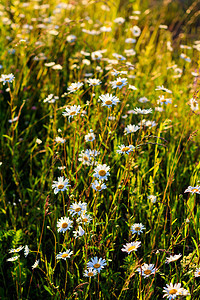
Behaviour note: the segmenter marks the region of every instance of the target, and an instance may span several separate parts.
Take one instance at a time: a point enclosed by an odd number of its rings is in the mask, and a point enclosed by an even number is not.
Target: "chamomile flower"
[[[66,140],[61,137],[56,137],[55,140],[56,143],[60,143],[64,144]]]
[[[83,165],[88,165],[88,167],[91,163],[91,159],[88,148],[87,150],[84,151],[83,149],[79,155],[79,158],[77,159],[83,163]]]
[[[127,244],[122,246],[124,247],[121,249],[123,252],[127,252],[129,254],[133,251],[137,251],[137,249],[141,246],[141,242],[139,241],[135,241],[137,242],[125,243]]]
[[[91,55],[92,60],[101,60],[103,56],[102,55],[101,51],[94,51],[96,52],[92,52]]]
[[[62,259],[66,260],[67,258],[71,258],[69,257],[73,254],[73,250],[72,252],[69,248],[67,251],[63,252],[59,252],[59,253],[56,257],[56,259]]]
[[[197,268],[195,271],[194,276],[196,277],[200,277],[200,268]]]
[[[162,95],[158,97],[160,98],[157,100],[157,104],[163,105],[164,104],[171,104],[172,103],[172,99],[170,98],[166,98]]]
[[[28,245],[25,245],[24,250],[24,256],[27,257],[29,253],[29,249]]]
[[[136,233],[140,235],[141,232],[142,234],[144,229],[145,230],[146,229],[144,225],[141,223],[136,223],[131,226],[131,230],[132,234],[135,234]]]
[[[195,193],[200,194],[200,186],[198,185],[195,187],[189,186],[184,192],[184,193],[189,192],[193,194]]]
[[[128,83],[127,80],[127,78],[122,78],[120,77],[115,80],[110,82],[110,83],[112,86],[112,88],[119,88],[120,89]]]
[[[115,151],[118,153],[123,154],[128,154],[134,150],[136,148],[132,145],[126,146],[123,144],[117,147],[119,147],[119,150]]]
[[[68,35],[66,39],[66,40],[68,43],[72,43],[76,41],[77,37],[74,35]]]
[[[90,134],[89,132],[86,136],[85,134],[85,141],[87,142],[91,142],[95,140],[95,133],[94,135],[93,130],[90,130]]]
[[[86,233],[85,232],[81,226],[80,227],[79,225],[78,230],[74,231],[73,232],[74,237],[77,238],[82,236]]]
[[[71,185],[69,185],[69,180],[66,178],[65,180],[63,176],[60,177],[58,177],[58,181],[53,181],[52,187],[54,190],[54,194],[56,194],[60,191],[64,191],[68,189],[67,188]]]
[[[75,83],[72,83],[67,89],[69,92],[70,93],[74,92],[81,88],[83,85],[83,83],[79,82]]]
[[[119,101],[120,102],[119,98],[115,96],[114,96],[111,94],[107,93],[107,94],[99,96],[99,98],[102,102],[102,106],[112,107],[112,105],[116,105]]]
[[[99,274],[100,272],[104,267],[105,266],[107,265],[106,260],[101,258],[98,259],[98,257],[95,257],[91,259],[92,260],[88,262],[87,265],[88,268],[92,268],[98,272]]]
[[[39,263],[39,258],[38,261],[37,259],[32,267],[32,269],[34,269],[38,267]]]
[[[92,221],[92,217],[88,214],[85,213],[87,212],[83,212],[77,220],[78,223],[87,224],[85,223],[90,223]]]
[[[124,23],[125,21],[126,20],[122,17],[119,17],[115,19],[114,22],[120,25]]]
[[[171,256],[166,258],[166,263],[168,263],[168,264],[172,262],[176,261],[183,255],[179,254],[180,255],[169,255]]]
[[[128,125],[127,126],[124,131],[125,136],[126,135],[132,133],[134,133],[140,129],[140,127],[136,125],[130,125],[132,124]]]
[[[88,84],[89,82],[89,86],[96,86],[101,84],[102,82],[98,79],[94,79],[96,78],[92,79],[88,79],[87,82]]]
[[[143,126],[151,128],[156,126],[158,124],[154,122],[156,121],[152,121],[143,119],[144,120],[140,120],[142,121],[138,123],[139,126]]]
[[[160,90],[165,92],[172,93],[172,91],[166,88],[162,85],[163,86],[157,86],[155,90],[159,90],[160,92]]]
[[[128,88],[132,90],[136,90],[138,89],[134,86],[129,84],[129,87]]]
[[[10,258],[9,258],[6,260],[12,262],[17,260],[17,259],[21,256],[18,255],[14,256]]]
[[[68,230],[72,227],[72,223],[74,223],[67,217],[61,217],[57,222],[58,233],[59,232],[63,233],[66,232]]]
[[[137,108],[137,106],[134,110],[135,114],[147,114],[152,113],[152,109],[151,108],[149,109],[145,109]]]
[[[125,38],[125,43],[131,44],[136,43],[136,39],[131,38],[127,38],[126,40]]]
[[[3,74],[1,74],[0,81],[3,82],[3,86],[4,85],[7,83],[5,82],[12,83],[15,78],[15,76],[11,73],[7,75]]]
[[[190,293],[187,289],[181,288],[180,288],[177,293],[178,296],[189,296],[190,294]]]
[[[106,183],[105,185],[102,181],[98,181],[96,180],[92,183],[92,187],[94,190],[99,192],[102,191],[102,190],[107,188]]]
[[[111,175],[110,174],[108,171],[110,170],[110,167],[105,164],[101,165],[102,164],[98,164],[96,168],[95,167],[93,177],[97,177],[100,180],[107,180],[107,176]]]
[[[50,94],[47,96],[48,97],[43,100],[44,103],[48,102],[46,103],[55,103],[57,99],[58,101],[59,97],[58,96],[54,96],[54,94]]]
[[[97,273],[96,269],[95,269],[91,267],[92,268],[87,268],[89,269],[85,270],[83,276],[86,277],[92,277],[96,275],[97,275]]]
[[[132,27],[131,30],[132,34],[136,37],[140,36],[141,32],[141,29],[137,26],[136,25]]]
[[[153,195],[150,195],[146,197],[153,203],[157,203],[156,202],[157,197]]]
[[[149,101],[146,97],[142,97],[137,100],[141,103],[145,103]]]
[[[118,60],[122,60],[120,61],[126,60],[126,58],[120,54],[114,53],[112,54],[113,56],[114,57]]]
[[[73,216],[77,214],[80,216],[81,214],[82,213],[87,210],[87,203],[79,201],[78,203],[74,203],[70,205],[69,211],[71,214]]]
[[[79,104],[78,106],[74,105],[68,108],[66,106],[65,110],[67,110],[61,114],[64,115],[62,116],[69,117],[69,121],[71,117],[72,118],[76,115],[80,113],[81,106]]]
[[[177,294],[181,287],[181,283],[175,284],[174,285],[171,283],[168,285],[169,284],[165,285],[168,287],[164,287],[163,292],[165,293],[163,297],[163,298],[166,297],[170,300],[173,299],[175,299],[178,294]]]
[[[140,267],[142,268],[138,268],[137,271],[138,272],[145,278],[149,277],[151,275],[155,274],[156,271],[156,267],[155,269],[154,264],[149,264],[149,265],[145,263]]]
[[[17,253],[21,251],[24,247],[25,246],[19,246],[18,248],[14,249],[10,249],[9,253]]]

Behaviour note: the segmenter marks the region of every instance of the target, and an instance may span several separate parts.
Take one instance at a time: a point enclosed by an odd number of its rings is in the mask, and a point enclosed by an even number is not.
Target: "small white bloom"
[[[71,258],[69,257],[73,254],[73,250],[72,252],[69,248],[67,251],[63,252],[59,252],[59,253],[56,257],[56,259],[62,259],[66,260],[67,258]]]
[[[54,190],[54,194],[56,194],[60,191],[64,191],[68,189],[67,188],[71,185],[69,185],[69,181],[66,177],[66,179],[64,179],[63,175],[62,177],[58,177],[58,181],[53,181],[52,187]]]
[[[168,264],[172,262],[176,261],[183,255],[181,254],[177,255],[169,255],[171,256],[166,258],[166,263],[168,263]]]
[[[0,81],[3,82],[3,85],[7,84],[5,83],[7,82],[12,83],[15,78],[15,76],[11,73],[7,75],[5,74],[1,74]]]
[[[87,210],[87,203],[79,201],[78,203],[71,204],[69,209],[69,213],[70,212],[72,216],[76,215],[76,214],[80,216],[81,214],[82,213]]]
[[[90,267],[92,268],[88,268],[88,270],[85,270],[83,276],[86,277],[92,277],[98,274],[97,273],[97,272],[94,268]]]
[[[149,264],[149,265],[145,263],[140,267],[142,268],[138,268],[137,271],[138,272],[145,278],[149,277],[150,275],[154,275],[156,271],[156,268],[154,268],[154,264]]]
[[[8,261],[12,262],[17,260],[20,256],[18,255],[15,256],[7,259],[7,261]]]
[[[122,78],[120,77],[115,80],[110,82],[110,83],[112,86],[112,88],[119,88],[120,89],[128,83],[127,80],[127,78]]]
[[[96,86],[101,84],[102,82],[98,79],[94,79],[96,78],[92,79],[88,79],[87,82],[88,84],[89,82],[89,86]]]
[[[190,186],[184,191],[184,193],[189,192],[193,194],[195,193],[200,194],[200,186],[198,185],[194,187]]]
[[[157,203],[156,202],[157,197],[153,195],[150,195],[146,197],[153,203]]]
[[[9,253],[17,253],[21,251],[24,247],[25,246],[19,246],[18,248],[14,249],[10,249]]]
[[[114,96],[111,94],[107,93],[107,94],[99,96],[99,98],[102,102],[102,106],[112,107],[112,105],[116,105],[119,101],[120,102],[119,98]]]
[[[121,249],[123,252],[127,252],[129,254],[133,251],[137,251],[137,249],[141,246],[141,242],[139,241],[134,242],[128,243],[122,246],[124,247]]]
[[[132,133],[134,133],[140,129],[141,128],[137,125],[133,125],[129,124],[129,126],[128,124],[124,131],[125,135]]]
[[[63,233],[66,232],[68,230],[72,227],[72,223],[74,223],[67,217],[61,217],[57,222],[58,233],[59,232]]]
[[[102,181],[98,181],[96,180],[92,183],[92,187],[94,190],[99,192],[102,191],[102,190],[107,188],[106,183],[105,185]]]
[[[136,37],[140,36],[141,32],[141,30],[138,26],[134,25],[136,26],[132,26],[134,27],[132,28],[131,29],[132,34]]]
[[[27,257],[29,253],[29,249],[28,245],[25,245],[24,252],[24,256]]]
[[[81,106],[79,104],[78,106],[74,105],[69,108],[64,109],[67,110],[61,114],[66,117],[68,116],[69,118],[69,120],[75,116],[79,113],[80,113]]]
[[[123,154],[128,154],[134,150],[136,148],[132,145],[126,146],[123,144],[117,147],[119,147],[119,150],[115,151],[118,153]]]
[[[141,223],[136,223],[131,226],[131,230],[132,234],[135,234],[136,233],[140,235],[141,232],[142,234],[144,229],[145,230],[146,229],[144,225]]]
[[[83,83],[79,82],[75,83],[72,83],[67,89],[69,92],[70,93],[74,92],[81,88],[83,85]]]
[[[101,258],[99,260],[98,257],[95,257],[91,259],[92,260],[88,262],[87,265],[88,268],[92,268],[98,272],[99,274],[100,272],[104,267],[105,266],[107,265],[106,260]]]
[[[97,177],[100,180],[107,180],[107,176],[111,175],[110,174],[108,171],[110,170],[110,167],[105,164],[101,165],[102,164],[98,164],[96,168],[95,167],[93,177]]]
[[[39,263],[39,258],[38,261],[37,259],[32,267],[32,269],[34,269],[38,267]]]
[[[79,225],[78,230],[74,231],[73,232],[74,237],[77,238],[82,236],[86,233],[85,232],[81,226],[80,227]]]

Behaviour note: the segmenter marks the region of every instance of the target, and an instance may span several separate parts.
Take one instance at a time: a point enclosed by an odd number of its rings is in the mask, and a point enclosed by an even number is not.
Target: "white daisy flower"
[[[136,55],[136,51],[133,49],[125,49],[124,51],[127,57],[134,56]]]
[[[129,254],[133,251],[137,251],[137,249],[141,246],[141,242],[139,241],[135,241],[137,242],[125,243],[127,244],[122,246],[124,247],[121,249],[123,252],[127,252]]]
[[[169,255],[171,256],[166,258],[166,263],[168,263],[168,264],[172,262],[176,261],[183,255],[179,254],[180,255]]]
[[[63,252],[59,252],[59,253],[56,257],[56,259],[62,259],[66,260],[67,258],[71,258],[69,257],[73,254],[73,250],[72,252],[69,248],[67,251]]]
[[[80,216],[81,214],[82,213],[87,210],[87,203],[79,201],[78,203],[74,203],[70,205],[70,207],[69,211],[71,214],[73,216],[77,214]]]
[[[194,187],[190,186],[184,191],[184,193],[189,192],[193,194],[195,193],[200,194],[200,186],[198,185]]]
[[[77,159],[83,163],[83,165],[88,165],[88,167],[91,163],[91,159],[88,148],[87,150],[84,151],[83,149],[79,155],[79,158]]]
[[[89,82],[89,86],[96,86],[101,84],[102,82],[98,79],[94,79],[96,78],[92,79],[88,79],[87,82],[88,84]]]
[[[131,230],[132,234],[135,234],[136,233],[140,235],[141,232],[142,234],[144,229],[145,230],[146,229],[144,225],[141,223],[136,223],[131,226]]]
[[[114,96],[111,94],[107,93],[107,94],[99,96],[99,98],[102,102],[102,106],[112,107],[112,105],[116,105],[119,101],[120,102],[119,98]]]
[[[90,134],[89,132],[86,136],[85,134],[85,141],[87,142],[91,142],[95,140],[95,133],[94,135],[93,130],[90,130]]]
[[[24,256],[27,257],[29,253],[29,249],[28,245],[25,245],[24,252]]]
[[[138,123],[139,126],[143,126],[151,128],[156,126],[158,124],[154,122],[156,121],[152,121],[143,119],[144,120],[140,120],[142,121]]]
[[[59,232],[63,233],[66,232],[68,230],[72,227],[72,223],[74,223],[67,217],[61,217],[57,222],[58,233]]]
[[[194,276],[196,277],[200,277],[200,268],[197,268],[195,271]]]
[[[14,249],[10,249],[9,253],[17,253],[21,251],[24,247],[25,246],[19,246],[18,248]]]
[[[15,78],[15,76],[11,73],[7,75],[5,74],[1,74],[0,81],[3,82],[3,85],[7,84],[5,83],[7,82],[12,83]]]
[[[43,100],[44,103],[48,102],[46,103],[55,103],[57,99],[58,101],[59,97],[58,96],[54,96],[54,94],[50,94],[47,96],[48,97]]]
[[[112,28],[110,27],[102,26],[100,29],[101,32],[111,32],[112,30]]]
[[[133,26],[130,30],[135,37],[136,37],[140,36],[141,32],[141,30],[138,26],[134,25],[136,26]]]
[[[88,270],[85,270],[83,276],[86,277],[92,277],[96,275],[97,275],[97,271],[96,270],[92,268],[88,268]]]
[[[60,143],[64,144],[66,140],[61,137],[56,137],[55,140],[56,143]]]
[[[115,57],[117,60],[121,60],[122,61],[127,59],[123,56],[119,54],[115,53],[112,54],[114,58]]]
[[[137,108],[137,106],[134,110],[135,114],[147,114],[152,113],[152,109],[151,108],[149,109],[145,109]]]
[[[173,299],[175,299],[177,295],[177,294],[181,287],[181,283],[175,284],[174,285],[171,283],[168,285],[167,283],[167,287],[164,287],[163,292],[165,293],[163,297],[163,298],[166,297],[170,300]]]
[[[129,84],[129,87],[128,88],[133,90],[137,90],[138,89],[134,86]]]
[[[146,197],[153,203],[156,203],[156,199],[157,197],[153,195],[150,195]]]
[[[107,188],[106,183],[105,185],[102,181],[98,181],[96,180],[92,183],[92,187],[94,190],[99,192],[102,191],[102,190]]]
[[[180,58],[181,58],[188,62],[191,62],[191,58],[187,56],[183,53],[180,54]]]
[[[151,275],[155,274],[156,270],[156,268],[154,268],[154,264],[149,264],[149,265],[145,263],[140,267],[142,268],[138,268],[137,271],[138,272],[145,278],[149,277]]]
[[[131,44],[136,43],[136,39],[130,38],[126,38],[125,41],[125,43]]]
[[[86,233],[85,232],[81,226],[80,227],[79,225],[78,230],[74,231],[73,232],[74,237],[77,238],[82,236]]]
[[[172,93],[172,91],[166,88],[162,85],[163,86],[157,86],[155,90],[159,90],[160,92],[160,90],[165,92]]]
[[[179,295],[182,296],[189,296],[190,294],[190,293],[187,289],[181,288],[180,288],[177,293],[178,297]]]
[[[94,51],[96,52],[92,52],[91,55],[92,60],[101,60],[103,56],[102,55],[101,51]]]
[[[39,263],[39,258],[38,261],[37,259],[32,267],[32,269],[34,269],[38,267]]]
[[[92,221],[92,217],[89,215],[85,213],[87,212],[83,212],[77,220],[78,223],[87,224],[85,223],[90,223]]]
[[[63,175],[62,177],[58,177],[58,181],[53,181],[52,187],[54,190],[54,194],[56,194],[60,191],[64,191],[68,189],[67,188],[71,185],[69,185],[69,181],[66,177],[66,179],[64,179]]]
[[[122,75],[122,74],[125,75],[129,72],[125,71],[118,71],[114,69],[113,70],[111,73],[111,75],[115,76]]]
[[[115,151],[118,153],[123,154],[128,154],[134,150],[136,148],[132,145],[126,146],[123,144],[117,147],[119,147],[119,150]]]
[[[78,106],[75,105],[71,106],[68,108],[66,106],[65,110],[67,110],[61,114],[66,117],[68,116],[69,118],[69,120],[79,113],[80,113],[81,106],[79,104]]]
[[[68,43],[72,43],[76,41],[77,37],[74,35],[68,35],[66,39],[66,40]]]
[[[120,25],[124,23],[125,21],[126,20],[122,17],[119,17],[115,19],[114,22]]]
[[[107,180],[107,176],[111,175],[110,174],[108,171],[110,170],[110,167],[105,164],[101,165],[100,163],[94,170],[93,178],[94,177],[96,177],[100,180]]]
[[[137,125],[130,125],[132,124],[128,125],[127,126],[124,130],[124,134],[126,135],[132,133],[134,133],[140,129],[141,128]]]
[[[72,83],[67,89],[69,92],[70,93],[74,92],[81,88],[83,85],[83,83],[79,82],[75,83]]]
[[[105,266],[107,265],[106,260],[101,258],[99,260],[98,257],[95,257],[91,259],[92,260],[88,262],[87,265],[88,268],[92,268],[98,272],[99,274],[100,272],[104,267]]]
[[[17,260],[20,256],[18,255],[15,256],[7,259],[7,261],[8,261],[12,262]]]
[[[164,104],[171,104],[172,103],[172,99],[170,98],[166,98],[162,95],[158,97],[160,98],[157,100],[157,104],[163,105]]]
[[[112,86],[112,88],[119,88],[120,89],[128,83],[127,80],[127,78],[122,78],[120,77],[115,80],[110,82],[110,83]]]
[[[137,100],[141,103],[145,103],[149,101],[146,97],[142,97]]]

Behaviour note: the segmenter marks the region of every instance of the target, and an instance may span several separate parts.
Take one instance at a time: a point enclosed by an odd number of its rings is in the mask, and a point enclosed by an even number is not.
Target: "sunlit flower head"
[[[140,129],[141,128],[137,125],[130,125],[132,124],[128,125],[127,126],[124,130],[124,134],[126,135],[132,133],[134,133]]]
[[[92,269],[96,270],[99,274],[100,272],[107,264],[105,259],[101,258],[98,259],[98,257],[96,257],[92,258],[87,264],[88,269],[89,268],[94,268]]]
[[[61,143],[64,144],[66,140],[61,137],[59,137],[59,136],[55,138],[55,142],[57,143]]]
[[[94,51],[96,52],[92,52],[91,55],[92,60],[101,60],[103,56],[101,52],[102,51]]]
[[[16,260],[21,256],[17,255],[15,256],[14,256],[10,258],[7,259],[7,261],[12,262],[16,261]]]
[[[95,180],[92,184],[92,187],[94,190],[99,192],[102,191],[102,190],[107,188],[106,184],[101,181],[99,181]]]
[[[75,83],[72,83],[67,89],[69,92],[70,93],[74,92],[81,88],[83,85],[83,83],[79,82]]]
[[[69,181],[66,177],[66,179],[64,179],[63,175],[62,177],[58,177],[58,181],[53,181],[52,187],[54,190],[54,194],[57,194],[58,192],[67,190],[69,186],[70,186]]]
[[[125,41],[125,43],[130,44],[136,43],[136,39],[130,38],[126,38]]]
[[[146,97],[142,97],[137,100],[141,103],[145,103],[149,101]]]
[[[149,109],[145,109],[137,108],[137,106],[134,110],[135,114],[147,114],[152,113],[152,109],[151,108]]]
[[[99,96],[99,98],[102,102],[102,106],[112,107],[112,105],[116,105],[119,101],[120,102],[119,98],[114,96],[111,94],[107,93],[107,94]]]
[[[196,277],[200,277],[200,268],[197,268],[195,271],[194,276]]]
[[[97,275],[97,270],[91,267],[92,268],[87,268],[89,269],[85,270],[83,276],[86,277],[92,277],[96,275]]]
[[[125,21],[126,20],[122,17],[119,17],[115,19],[114,22],[120,25],[124,23]]]
[[[111,175],[110,174],[108,171],[110,170],[110,167],[105,164],[101,165],[100,163],[94,170],[93,178],[94,177],[96,177],[100,180],[107,180],[107,176]]]
[[[140,267],[142,268],[138,268],[137,271],[138,272],[145,278],[149,277],[150,275],[154,275],[156,271],[156,267],[155,269],[154,264],[149,264],[149,265],[145,263]]]
[[[174,285],[172,283],[165,285],[168,287],[164,287],[163,291],[164,293],[163,298],[166,297],[170,300],[173,299],[175,299],[176,298],[178,294],[177,294],[181,287],[181,283],[175,284]]]
[[[142,231],[146,229],[144,225],[141,223],[136,223],[131,226],[131,230],[132,234],[136,234],[135,233],[139,235],[141,235],[139,234],[144,232]]]
[[[195,193],[200,194],[200,186],[198,185],[194,187],[190,186],[184,191],[184,193],[189,192],[193,194]]]
[[[153,203],[157,203],[156,202],[157,197],[153,195],[150,195],[146,197]]]
[[[151,128],[156,126],[158,124],[154,121],[153,121],[142,119],[144,120],[140,120],[142,121],[138,123],[139,126],[143,126]]]
[[[24,250],[24,256],[27,257],[29,253],[29,249],[28,245],[25,245]]]
[[[88,214],[85,213],[87,212],[83,212],[77,220],[78,223],[87,224],[88,222],[88,224],[92,221],[92,217]]]
[[[48,97],[43,100],[44,103],[48,102],[46,103],[52,103],[50,104],[57,102],[55,101],[59,99],[59,97],[58,96],[54,96],[54,94],[50,94],[47,96]]]
[[[130,29],[133,35],[133,36],[137,37],[140,36],[141,32],[141,29],[137,26],[136,25],[134,26]]]
[[[136,250],[141,246],[141,242],[139,241],[135,241],[137,242],[126,243],[121,250],[124,252],[127,252],[129,254],[134,251],[138,251]]]
[[[118,146],[120,148],[115,152],[122,154],[128,154],[134,150],[136,148],[132,145],[125,146],[123,143],[122,145]]]
[[[66,40],[68,43],[72,43],[76,41],[77,37],[74,35],[68,35],[66,39]]]
[[[172,91],[166,88],[162,85],[163,86],[157,86],[155,90],[164,91],[165,92],[172,93]]]
[[[85,134],[85,141],[87,142],[91,142],[95,140],[95,133],[94,135],[93,130],[90,130],[90,134],[89,132],[86,136]]]
[[[3,82],[3,86],[4,85],[7,83],[5,82],[12,83],[15,78],[15,76],[11,73],[7,75],[5,74],[1,74],[0,81]]]
[[[80,105],[76,106],[77,105],[74,105],[68,108],[66,106],[65,110],[67,110],[61,114],[64,115],[62,116],[69,117],[69,120],[75,116],[80,113],[81,106]]]
[[[168,264],[172,262],[176,261],[183,255],[179,254],[180,255],[169,255],[171,256],[166,258],[166,263],[168,263]]]
[[[126,58],[120,54],[114,53],[112,54],[113,56],[114,57],[118,60],[122,60],[120,61],[126,60]]]
[[[83,212],[87,210],[87,203],[79,201],[78,203],[74,203],[70,205],[69,212],[70,212],[72,216],[76,215],[76,214],[80,216]]]
[[[120,89],[128,83],[127,80],[127,78],[122,78],[120,77],[115,80],[110,82],[110,83],[112,86],[112,88],[119,88]]]
[[[86,233],[85,232],[81,226],[80,227],[79,225],[78,230],[74,231],[73,232],[74,237],[77,238],[82,236]]]
[[[10,249],[9,253],[17,253],[21,251],[24,247],[25,246],[19,246],[18,248],[14,249]]]
[[[71,258],[69,257],[73,254],[73,250],[72,252],[69,248],[67,251],[63,252],[59,252],[59,253],[56,257],[56,259],[62,259],[66,260],[67,258]]]
[[[72,223],[74,223],[67,217],[61,217],[57,222],[58,233],[59,232],[63,233],[65,232],[71,228],[72,227]]]
[[[170,98],[166,98],[162,95],[158,97],[160,98],[157,100],[157,104],[163,105],[164,104],[171,104],[172,103],[172,99]]]
[[[32,269],[34,269],[38,267],[39,263],[39,258],[38,261],[37,259],[32,267]]]
[[[92,79],[88,79],[87,82],[88,84],[89,82],[89,86],[96,86],[101,84],[102,82],[98,79],[94,79],[96,78]]]

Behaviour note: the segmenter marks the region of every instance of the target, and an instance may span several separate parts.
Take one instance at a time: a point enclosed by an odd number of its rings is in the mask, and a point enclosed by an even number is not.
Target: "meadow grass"
[[[199,114],[200,50],[198,1],[189,2],[173,1],[88,1],[7,1],[3,0],[0,6],[0,93],[1,144],[0,159],[0,179],[1,195],[0,218],[0,264],[1,268],[0,283],[0,299],[163,299],[200,299],[199,293],[200,261],[199,253],[200,221],[199,196],[200,192],[199,175],[200,164],[199,159]]]

